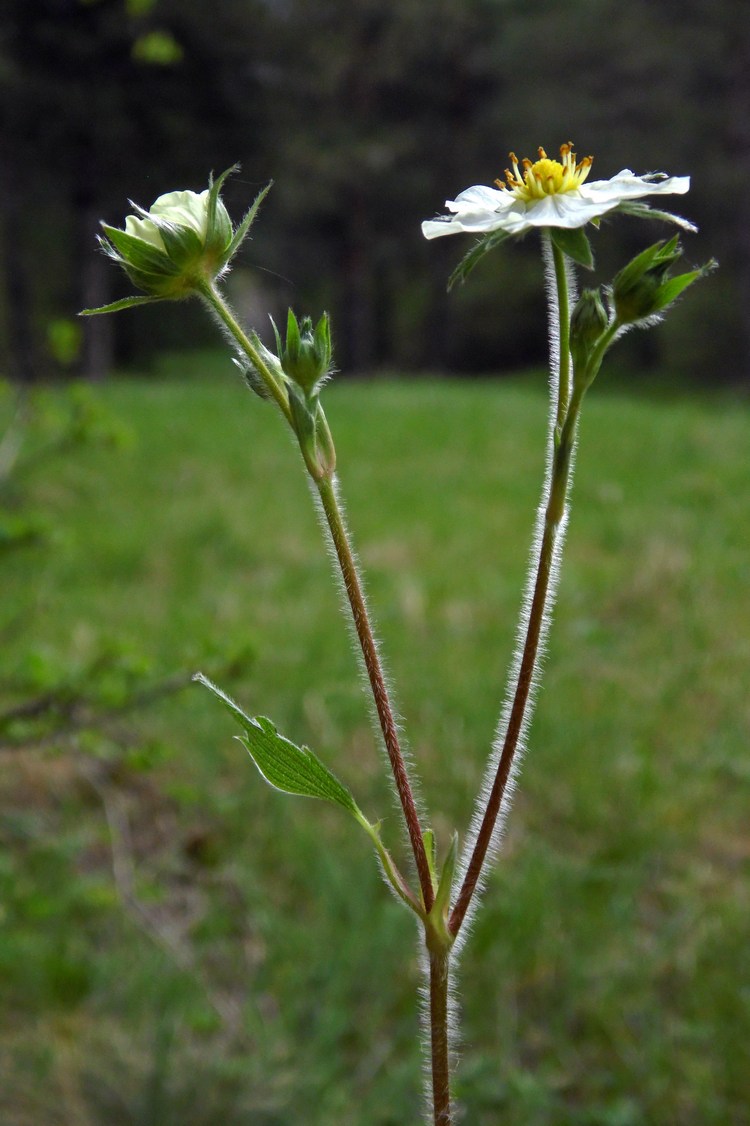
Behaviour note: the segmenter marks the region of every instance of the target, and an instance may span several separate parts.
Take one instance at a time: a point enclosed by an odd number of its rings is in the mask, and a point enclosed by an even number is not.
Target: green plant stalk
[[[569,337],[570,306],[568,268],[565,255],[552,245],[558,325],[551,326],[559,343],[558,367],[551,393],[556,402],[554,422],[550,432],[550,454],[548,476],[545,480],[546,502],[531,599],[513,696],[498,762],[461,886],[449,918],[449,930],[454,937],[458,934],[479,884],[484,866],[494,835],[515,758],[527,718],[556,559],[560,533],[564,525],[578,421],[585,385],[572,383]]]
[[[420,885],[425,913],[430,911],[434,896],[421,827],[404,757],[399,742],[397,728],[371,625],[355,560],[349,542],[332,474],[318,475],[308,464],[308,470],[318,491],[341,571],[385,744],[407,827]],[[199,291],[204,302],[252,363],[293,430],[294,422],[287,391],[238,322],[225,298],[215,283],[206,281]],[[386,874],[402,899],[413,907],[417,904],[388,854],[388,863],[384,864]],[[382,863],[385,855],[378,840],[376,845]],[[326,421],[325,432],[330,437]]]
[[[557,303],[557,313],[559,329],[559,360],[557,390],[556,432],[559,434],[567,414],[571,391],[570,314],[569,272],[565,254],[550,238],[548,244],[551,253],[555,276]]]
[[[333,474],[317,475],[308,464],[308,469],[317,489],[341,572],[384,740],[408,831],[420,885],[425,913],[431,909],[434,895],[420,822],[379,657],[353,552],[350,546],[342,513],[338,501]],[[293,430],[294,422],[287,391],[242,328],[216,284],[207,281],[199,291],[205,303],[252,363]],[[409,902],[408,890],[399,876],[400,887],[394,884],[402,898]],[[392,883],[395,867],[391,860],[387,872]]]
[[[214,281],[206,280],[197,291],[209,309],[253,364],[271,396],[278,406],[289,424],[293,425],[287,392],[251,340],[242,328],[225,298]]]
[[[433,886],[418,813],[403,754],[400,745],[397,728],[370,621],[356,563],[349,542],[334,479],[326,477],[315,482],[341,572],[385,744],[409,836],[422,895],[425,912],[430,912],[434,899]]]

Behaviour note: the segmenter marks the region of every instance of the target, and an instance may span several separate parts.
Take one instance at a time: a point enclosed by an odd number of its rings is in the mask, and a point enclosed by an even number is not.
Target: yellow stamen
[[[539,159],[533,163],[526,157],[521,163],[521,168],[515,154],[511,152],[509,156],[513,170],[505,169],[505,182],[498,179],[494,183],[502,190],[509,190],[519,199],[529,202],[543,198],[547,195],[557,194],[578,190],[588,176],[593,160],[592,156],[584,157],[579,163],[573,150],[573,142],[567,142],[560,146],[560,160],[549,159],[543,147],[538,148]]]

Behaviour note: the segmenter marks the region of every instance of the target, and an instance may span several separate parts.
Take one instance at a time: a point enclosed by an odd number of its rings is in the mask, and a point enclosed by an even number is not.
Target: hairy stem
[[[252,363],[271,397],[281,410],[288,422],[292,425],[292,418],[287,394],[252,340],[242,328],[226,299],[218,288],[215,283],[206,281],[199,291],[200,295],[212,313]]]
[[[404,757],[400,747],[396,725],[353,553],[350,546],[334,483],[332,471],[322,470],[323,476],[319,477],[311,471],[311,475],[318,490],[343,579],[386,747],[408,831],[422,894],[424,910],[428,913],[435,898],[420,823]],[[214,283],[207,282],[200,288],[200,294],[209,309],[251,362],[270,396],[277,404],[292,428],[296,430],[287,392],[259,349],[241,327],[224,296]],[[322,423],[329,438],[327,423]]]
[[[342,576],[384,740],[411,843],[425,910],[429,912],[435,899],[421,827],[404,757],[400,746],[397,728],[371,625],[355,560],[349,542],[337,495],[334,481],[326,477],[316,483]]]
[[[542,635],[546,619],[560,536],[564,522],[578,418],[583,391],[573,390],[569,343],[570,298],[568,265],[564,255],[552,244],[551,257],[554,268],[554,288],[550,296],[553,356],[556,349],[557,369],[551,390],[553,414],[550,436],[550,457],[545,485],[546,503],[531,596],[515,686],[495,772],[460,890],[450,915],[449,928],[452,935],[457,935],[477,889],[487,855],[492,843],[514,762],[527,720]],[[550,239],[545,246],[545,254],[549,254]]]
[[[452,1126],[453,1121],[451,1105],[450,1082],[449,1025],[449,953],[443,949],[429,952],[429,987],[432,1095],[434,1126]]]
[[[548,244],[551,252],[555,276],[557,303],[557,314],[559,329],[559,360],[557,394],[556,429],[558,434],[567,414],[571,391],[570,322],[570,283],[569,270],[564,254],[554,242],[550,239]]]

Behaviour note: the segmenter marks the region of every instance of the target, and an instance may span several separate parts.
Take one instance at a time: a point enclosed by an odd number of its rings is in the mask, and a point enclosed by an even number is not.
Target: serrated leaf
[[[447,288],[449,292],[458,284],[463,284],[468,276],[485,255],[511,237],[509,233],[503,230],[497,230],[486,235],[467,253],[452,273],[449,279]]]
[[[550,232],[552,241],[563,253],[576,262],[588,269],[594,269],[594,258],[590,243],[584,229],[580,227],[575,229],[561,228],[551,228]]]
[[[351,794],[309,748],[298,746],[278,733],[272,721],[265,717],[248,717],[229,696],[200,672],[193,678],[208,688],[225,706],[244,729],[245,735],[237,737],[247,749],[261,774],[269,784],[280,791],[294,795],[321,799],[340,806],[361,822],[363,817]]]

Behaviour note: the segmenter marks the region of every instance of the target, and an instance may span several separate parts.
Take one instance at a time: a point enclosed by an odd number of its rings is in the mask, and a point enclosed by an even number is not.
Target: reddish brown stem
[[[485,860],[492,840],[523,728],[532,687],[548,596],[558,533],[564,514],[570,475],[571,460],[582,393],[575,392],[554,455],[550,488],[532,598],[517,681],[496,773],[464,879],[449,920],[449,929],[454,936],[458,933],[477,887]]]
[[[452,1115],[450,1089],[449,1023],[448,1003],[449,985],[449,954],[445,951],[430,951],[430,1022],[431,1044],[431,1065],[434,1126],[451,1126],[453,1120]]]
[[[338,503],[334,483],[326,478],[316,483],[341,571],[386,748],[407,827],[418,875],[425,910],[429,912],[435,898],[419,818],[383,674],[357,570]]]

